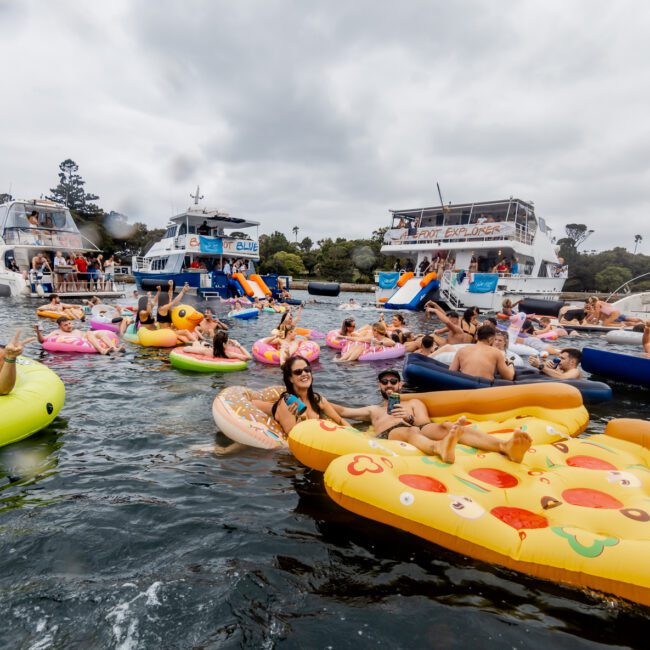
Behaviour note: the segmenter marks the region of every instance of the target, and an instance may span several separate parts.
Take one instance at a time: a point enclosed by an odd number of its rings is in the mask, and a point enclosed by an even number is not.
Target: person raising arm
[[[18,329],[10,342],[6,345],[0,344],[0,396],[7,395],[12,391],[15,385],[16,377],[16,360],[23,352],[24,346],[34,340],[35,336],[20,340],[20,329]]]

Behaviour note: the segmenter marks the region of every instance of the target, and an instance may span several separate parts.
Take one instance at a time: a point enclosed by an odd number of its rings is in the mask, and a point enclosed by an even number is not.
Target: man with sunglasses
[[[334,405],[335,409],[343,418],[370,422],[375,430],[379,439],[397,440],[411,444],[428,455],[438,455],[445,463],[453,463],[455,459],[455,447],[457,442],[479,449],[501,453],[514,462],[520,463],[533,442],[530,436],[517,428],[509,440],[503,441],[466,424],[466,420],[463,416],[456,423],[448,422],[436,423],[431,420],[425,404],[417,399],[409,399],[393,406],[388,414],[388,399],[390,395],[400,393],[402,386],[400,373],[394,369],[380,371],[377,378],[379,391],[383,399],[381,404],[358,408],[352,408]]]

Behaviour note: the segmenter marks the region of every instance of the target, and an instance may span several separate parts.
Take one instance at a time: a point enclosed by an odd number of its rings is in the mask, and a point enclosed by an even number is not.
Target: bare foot
[[[462,427],[468,425],[469,421],[465,416],[460,416],[457,420],[455,424]]]
[[[462,428],[456,425],[454,425],[446,436],[442,440],[433,442],[432,447],[433,451],[446,463],[452,464],[455,459],[455,448],[459,438],[462,434]]]
[[[526,433],[519,429],[516,429],[511,439],[502,443],[501,446],[501,452],[505,455],[512,461],[516,463],[521,463],[525,454],[532,444],[532,439],[529,434]]]

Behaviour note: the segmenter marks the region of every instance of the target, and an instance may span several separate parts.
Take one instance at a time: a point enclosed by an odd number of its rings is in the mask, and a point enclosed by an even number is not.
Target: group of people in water
[[[285,303],[279,324],[264,341],[279,349],[285,393],[276,403],[257,405],[274,417],[287,434],[300,419],[326,418],[345,426],[349,420],[370,422],[379,437],[408,442],[426,453],[439,455],[446,463],[453,462],[455,445],[459,442],[484,450],[500,452],[514,462],[520,462],[531,443],[530,436],[518,429],[508,441],[502,441],[480,432],[461,419],[455,422],[432,423],[424,404],[416,399],[405,399],[387,411],[389,396],[400,394],[403,384],[399,370],[384,370],[377,376],[377,387],[382,399],[380,404],[357,408],[335,404],[314,390],[311,362],[299,354],[298,325],[302,315],[302,305],[295,312]],[[488,379],[498,376],[512,381],[515,373],[508,351],[509,338],[507,332],[498,328],[496,317],[481,318],[478,309],[470,308],[461,313],[445,310],[431,300],[425,307],[427,319],[434,315],[444,326],[427,333],[412,333],[402,313],[394,313],[387,324],[383,312],[376,322],[358,327],[353,317],[344,318],[338,336],[347,343],[335,361],[342,362],[354,361],[370,346],[386,347],[404,346],[406,352],[415,352],[434,357],[450,350],[455,353],[449,369]],[[159,286],[155,294],[141,297],[134,314],[121,316],[123,323],[135,322],[139,328],[173,328],[188,352],[219,358],[249,360],[251,356],[244,346],[229,337],[227,324],[216,317],[210,308],[205,308],[201,322],[192,331],[174,327],[171,316],[173,309],[180,304],[187,291],[187,285],[174,298],[172,282],[164,294]],[[525,340],[528,345],[534,340],[558,357],[553,360],[534,355],[529,358],[530,364],[551,377],[562,379],[580,378],[580,350],[570,347],[558,349],[535,336],[549,331],[552,326],[550,319],[540,318],[536,326],[530,319],[524,322],[522,332],[529,334]],[[79,317],[79,306],[62,303],[56,295],[43,307],[60,314],[54,334],[83,338],[103,354],[124,350],[124,346],[103,330],[83,331],[74,327],[74,319]],[[0,395],[9,394],[15,382],[15,364],[25,345],[34,339],[23,339],[18,332],[8,344],[0,346]],[[650,355],[650,321],[642,323],[644,352]],[[512,315],[514,304],[504,300],[502,315]],[[588,301],[595,313],[603,315],[602,305]],[[275,302],[257,300],[255,306],[272,306]],[[42,330],[36,325],[36,338],[42,342],[44,338]],[[102,303],[96,297],[87,302],[92,307]]]
[[[558,315],[559,324],[582,325],[593,325],[607,327],[618,327],[622,328],[632,326],[637,331],[643,331],[643,322],[641,319],[625,315],[614,305],[600,299],[594,295],[586,300],[582,307],[568,306],[562,307]]]

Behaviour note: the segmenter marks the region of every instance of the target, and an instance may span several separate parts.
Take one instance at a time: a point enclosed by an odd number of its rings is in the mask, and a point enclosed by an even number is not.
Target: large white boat
[[[377,300],[389,308],[419,308],[428,297],[438,298],[452,308],[459,309],[475,306],[483,310],[498,311],[504,299],[541,298],[551,300],[559,299],[569,269],[557,255],[550,229],[542,218],[536,217],[533,203],[511,198],[506,200],[459,204],[403,210],[391,210],[391,221],[380,252],[398,258],[413,275],[406,280],[402,269],[398,278],[394,273],[395,284],[391,286],[390,274],[380,274],[378,278]],[[427,264],[430,271],[435,268],[436,276],[424,273]]]
[[[132,266],[138,289],[151,290],[158,286],[165,286],[170,279],[178,287],[188,284],[191,292],[203,298],[220,297],[224,298],[246,294],[263,298],[269,290],[276,296],[278,289],[278,276],[259,276],[255,274],[254,265],[259,259],[258,227],[260,222],[230,216],[228,212],[199,205],[200,194],[197,188],[193,204],[184,211],[172,217],[161,240],[154,243],[144,256],[132,258]],[[246,278],[224,273],[227,262],[231,268],[236,260],[245,261],[247,267]]]
[[[13,200],[0,205],[0,296],[24,296],[38,297],[55,292],[70,297],[81,297],[95,295],[106,297],[116,297],[123,294],[123,288],[114,282],[95,281],[87,274],[78,273],[74,269],[61,267],[60,274],[34,269],[32,261],[37,253],[43,254],[52,270],[55,251],[61,251],[65,257],[80,253],[95,255],[101,252],[92,242],[80,233],[67,207],[49,200],[38,199],[34,200]]]

